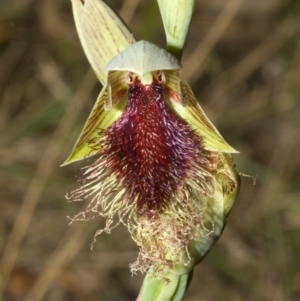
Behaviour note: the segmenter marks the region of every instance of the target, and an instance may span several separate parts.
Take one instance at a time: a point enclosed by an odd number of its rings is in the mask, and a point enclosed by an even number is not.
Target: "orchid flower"
[[[201,109],[188,83],[182,79],[180,74],[181,64],[179,60],[188,29],[193,7],[193,1],[158,1],[167,36],[168,52],[147,41],[135,42],[130,32],[113,11],[101,0],[87,0],[83,3],[79,0],[72,0],[73,9],[77,30],[86,55],[103,87],[92,111],[69,157],[63,165],[90,157],[95,159],[85,170],[82,176],[80,187],[67,194],[69,201],[90,200],[86,210],[75,216],[72,220],[87,220],[99,216],[106,218],[106,227],[96,232],[96,236],[105,231],[109,231],[121,222],[125,225],[139,248],[138,260],[130,266],[132,271],[148,272],[138,300],[180,300],[188,284],[194,266],[200,262],[221,235],[228,216],[239,190],[239,179],[231,154],[236,152],[223,138]],[[167,13],[172,2],[174,19]]]

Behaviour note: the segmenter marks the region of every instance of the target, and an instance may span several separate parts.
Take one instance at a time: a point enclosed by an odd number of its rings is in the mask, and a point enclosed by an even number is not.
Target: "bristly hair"
[[[186,252],[187,242],[195,236],[195,229],[201,225],[201,217],[196,209],[200,204],[195,204],[202,195],[204,199],[214,194],[214,178],[212,174],[215,162],[215,154],[204,149],[202,139],[192,130],[188,124],[173,112],[164,99],[163,88],[160,84],[153,84],[145,86],[139,83],[130,86],[128,94],[128,102],[120,118],[105,130],[99,129],[99,137],[90,142],[90,146],[98,151],[95,162],[87,168],[82,177],[80,187],[66,196],[71,201],[82,200],[92,196],[91,201],[86,210],[78,215],[73,219],[88,219],[97,215],[106,217],[109,225],[104,230],[109,231],[112,227],[111,223],[115,214],[119,215],[119,221],[125,224],[133,235],[141,250],[138,262],[132,269],[144,271],[153,261],[158,260],[163,264],[163,258],[169,247],[177,248],[179,253]],[[173,233],[169,238],[155,237],[149,247],[145,247],[145,233],[149,232],[152,227],[156,231]],[[158,253],[152,247],[156,245],[157,250],[161,248],[161,255],[154,255],[149,253]],[[177,213],[175,217],[171,218],[173,211]]]

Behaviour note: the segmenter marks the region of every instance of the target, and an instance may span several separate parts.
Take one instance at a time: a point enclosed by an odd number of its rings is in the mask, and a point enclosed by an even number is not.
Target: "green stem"
[[[152,267],[148,272],[145,278],[139,295],[137,301],[181,301],[185,292],[187,289],[190,282],[192,278],[193,271],[189,272],[190,273],[178,275],[171,272],[166,275],[164,279],[159,279],[154,276]]]

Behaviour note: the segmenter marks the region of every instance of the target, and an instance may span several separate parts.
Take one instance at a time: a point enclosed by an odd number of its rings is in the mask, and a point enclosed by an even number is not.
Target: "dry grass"
[[[58,168],[69,153],[98,94],[100,87],[88,66],[77,37],[68,0],[11,0],[0,3],[0,110],[1,142],[0,187],[1,292],[3,301],[66,300],[91,301],[134,300],[142,281],[142,275],[131,277],[128,266],[136,258],[137,249],[124,228],[118,227],[110,236],[102,235],[97,242],[93,251],[89,251],[94,231],[102,221],[68,226],[67,216],[78,212],[80,204],[67,204],[62,195],[75,186],[74,176],[82,164]],[[244,178],[240,195],[220,241],[203,262],[196,268],[193,281],[186,296],[185,301],[220,301],[224,300],[291,301],[300,299],[300,265],[299,261],[300,243],[300,161],[299,156],[300,84],[300,62],[299,23],[300,5],[297,1],[276,0],[263,2],[231,0],[224,6],[224,1],[196,0],[196,9],[183,58],[183,73],[192,85],[202,106],[224,136],[241,154],[235,156],[238,171],[257,176],[257,183],[254,187],[251,179]],[[155,1],[112,1],[126,21],[131,20],[132,29],[139,39],[146,38],[163,46],[164,40],[161,21],[157,22],[158,13]]]

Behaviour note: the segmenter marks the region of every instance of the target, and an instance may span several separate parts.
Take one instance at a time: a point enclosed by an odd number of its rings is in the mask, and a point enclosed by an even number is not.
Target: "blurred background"
[[[110,235],[102,234],[90,251],[95,230],[104,225],[102,220],[69,225],[68,217],[75,214],[86,204],[65,202],[64,193],[76,188],[75,177],[84,162],[59,167],[69,154],[101,88],[87,62],[77,36],[69,0],[0,0],[0,233],[1,261],[0,298],[5,301],[69,301],[135,301],[144,275],[131,276],[128,265],[136,260],[137,250],[125,228],[119,225]],[[238,172],[257,177],[255,186],[251,177],[243,177],[240,195],[233,209],[222,238],[201,264],[195,270],[194,277],[184,301],[300,301],[300,122],[300,2],[296,0],[196,0],[196,6],[183,58],[183,76],[192,86],[202,107],[225,138],[241,154],[235,155]],[[112,0],[108,2],[128,23],[137,39],[146,39],[165,47],[165,38],[156,0]]]

